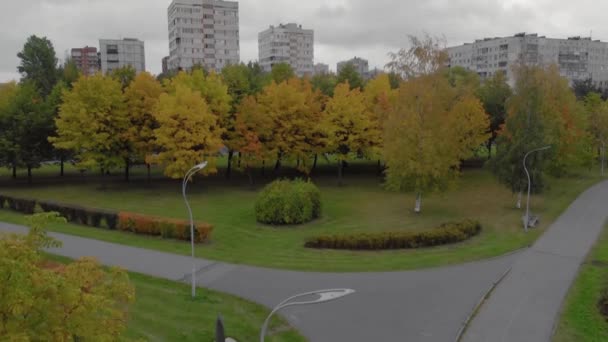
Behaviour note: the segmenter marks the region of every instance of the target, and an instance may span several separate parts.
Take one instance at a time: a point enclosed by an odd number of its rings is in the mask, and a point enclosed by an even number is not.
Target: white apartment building
[[[349,64],[353,65],[361,77],[362,77],[366,78],[369,71],[369,62],[366,60],[362,58],[356,57],[352,58],[352,59],[340,62],[337,63],[337,71],[339,74],[341,70],[348,64]]]
[[[602,87],[608,86],[608,43],[603,42],[589,38],[573,37],[566,39],[547,38],[536,34],[519,33],[511,37],[481,39],[459,46],[447,48],[450,60],[450,66],[460,66],[478,73],[482,79],[489,77],[500,71],[505,72],[510,85],[515,84],[512,66],[523,60],[527,65],[548,66],[553,64],[558,66],[561,75],[571,81],[591,79],[595,85]]]
[[[100,60],[101,70],[104,74],[126,66],[131,66],[139,73],[145,71],[145,51],[144,42],[133,38],[126,38],[121,40],[101,39],[99,40],[100,50]]]
[[[285,63],[290,64],[297,76],[312,75],[314,71],[313,61],[314,59],[314,30],[303,29],[302,25],[298,25],[294,23],[289,23],[276,26],[272,26],[258,35],[259,51],[259,63],[264,71],[270,72],[274,64]]]
[[[196,65],[201,65],[208,70],[220,71],[224,66],[240,63],[239,18],[239,9],[238,2],[215,0],[173,0],[168,9],[168,22],[170,54],[168,64],[168,70],[187,70]]]
[[[329,65],[321,63],[318,63],[314,65],[313,75],[318,75],[329,74]]]

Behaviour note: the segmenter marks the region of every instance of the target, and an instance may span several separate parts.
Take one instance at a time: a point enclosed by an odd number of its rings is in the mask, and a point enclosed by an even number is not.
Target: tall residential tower
[[[236,64],[240,63],[239,28],[239,7],[237,2],[216,0],[173,0],[168,9],[168,21],[170,54],[168,64],[168,70],[187,70],[196,65],[200,65],[209,70],[221,71],[224,66],[231,64]]]
[[[302,25],[298,25],[293,22],[288,24],[280,24],[278,27],[272,26],[258,35],[259,50],[259,62],[264,71],[270,72],[274,64],[285,63],[290,65],[298,76],[312,75],[314,71],[313,61],[314,59],[314,30],[302,29]]]
[[[127,38],[120,40],[116,40],[100,39],[99,43],[100,47],[100,57],[101,71],[105,74],[113,71],[113,70],[127,66],[133,67],[136,71],[138,73],[145,71],[145,53],[144,42],[133,38]]]
[[[87,46],[83,48],[75,48],[71,49],[71,59],[75,64],[82,75],[88,76],[93,75],[100,71],[100,62],[98,54],[96,47],[89,47]]]

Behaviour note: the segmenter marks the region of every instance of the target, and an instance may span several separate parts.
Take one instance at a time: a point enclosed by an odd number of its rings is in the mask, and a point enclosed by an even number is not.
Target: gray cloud
[[[483,37],[511,35],[518,32],[537,32],[543,35],[561,37],[576,35],[588,35],[592,29],[594,38],[608,41],[608,28],[603,25],[603,16],[597,14],[608,11],[608,4],[591,0],[568,1],[560,0],[378,0],[241,0],[240,5],[241,59],[245,61],[257,59],[257,34],[271,25],[288,22],[296,22],[315,31],[315,61],[327,63],[335,68],[335,62],[355,55],[369,59],[372,66],[383,66],[387,61],[387,52],[396,50],[406,45],[408,34],[420,35],[424,32],[445,36],[449,44],[453,45]],[[154,73],[160,72],[161,60],[168,52],[166,13],[170,0],[22,0],[18,1],[0,1],[0,82],[16,77],[17,53],[30,34],[45,36],[52,40],[61,59],[70,48],[87,45],[98,46],[98,38],[114,38],[133,37],[145,40],[147,68]]]

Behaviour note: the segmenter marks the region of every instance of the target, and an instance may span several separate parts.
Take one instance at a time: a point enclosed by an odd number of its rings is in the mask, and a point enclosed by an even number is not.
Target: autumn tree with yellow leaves
[[[202,97],[199,91],[192,90],[189,86],[177,84],[174,91],[170,93],[163,93],[153,114],[158,124],[158,128],[154,130],[154,136],[160,150],[154,161],[164,166],[164,172],[166,176],[176,179],[182,178],[190,168],[204,160],[209,161],[209,166],[202,171],[203,175],[217,172],[216,165],[216,156],[222,145],[221,137],[222,131],[220,127],[219,118],[211,111],[210,107]]]
[[[338,160],[338,172],[339,184],[342,184],[344,163],[349,159],[369,155],[379,143],[381,132],[373,121],[364,96],[358,88],[350,89],[349,83],[341,83],[335,88],[333,97],[328,102],[325,109],[325,116],[321,124],[327,135],[328,143],[328,150],[336,156]]]
[[[150,180],[150,162],[156,147],[154,136],[154,129],[158,128],[158,124],[154,115],[154,110],[158,103],[159,98],[163,90],[159,82],[150,73],[144,72],[137,75],[125,91],[125,99],[129,114],[129,126],[126,132],[126,137],[129,144],[130,151],[129,156],[137,160],[146,162],[148,173],[148,180]]]
[[[479,100],[471,94],[458,96],[458,91],[450,85],[443,75],[437,73],[408,80],[399,88],[397,99],[385,122],[384,145],[384,156],[387,162],[386,181],[388,188],[395,190],[415,191],[417,197],[415,211],[419,213],[421,209],[422,194],[429,191],[444,190],[458,175],[461,161],[473,155],[473,151],[487,139],[488,119]]]
[[[134,301],[134,289],[126,272],[117,268],[106,269],[93,259],[85,258],[63,265],[51,263],[45,260],[44,250],[49,247],[58,247],[60,243],[47,236],[43,229],[51,222],[60,220],[55,213],[43,213],[27,218],[31,229],[27,235],[8,235],[0,236],[0,271],[4,278],[0,285],[0,316],[2,320],[0,327],[0,336],[9,341],[70,341],[87,340],[110,341],[120,340],[127,326],[129,305]]]
[[[128,156],[126,133],[129,127],[129,119],[125,104],[120,82],[112,78],[99,74],[80,78],[73,86],[71,91],[64,92],[63,100],[58,117],[55,121],[57,129],[57,136],[48,138],[56,148],[73,151],[81,166],[88,168],[98,167],[105,171],[125,165],[125,160]]]

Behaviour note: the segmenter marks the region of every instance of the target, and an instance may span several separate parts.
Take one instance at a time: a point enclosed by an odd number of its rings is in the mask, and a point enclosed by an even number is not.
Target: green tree
[[[81,78],[75,83],[72,90],[64,93],[63,102],[60,108],[59,116],[55,121],[57,129],[57,136],[49,138],[56,148],[65,150],[73,151],[81,166],[88,168],[99,167],[104,171],[124,166],[124,162],[128,155],[126,133],[129,127],[129,119],[120,83],[113,78],[98,74],[93,76]]]
[[[521,65],[516,68],[517,79],[513,95],[507,103],[507,117],[506,122],[497,139],[497,154],[493,161],[493,169],[500,181],[506,185],[514,192],[520,193],[527,185],[527,179],[522,162],[526,152],[548,145],[552,147],[550,151],[535,154],[528,159],[528,167],[531,171],[532,191],[540,192],[544,185],[543,172],[549,171],[556,175],[564,174],[570,167],[587,164],[591,156],[591,145],[590,138],[586,130],[587,125],[584,113],[577,104],[574,94],[568,85],[567,80],[561,77],[556,67],[543,68]],[[518,208],[522,205],[518,196]]]
[[[289,64],[285,63],[280,63],[272,65],[271,76],[272,80],[278,84],[293,78],[296,77],[295,73],[293,69]]]
[[[499,132],[504,124],[507,114],[506,104],[508,99],[512,96],[512,91],[510,86],[508,85],[505,73],[501,72],[497,72],[493,77],[485,81],[479,89],[477,93],[484,106],[484,108],[490,119],[490,133],[491,135],[486,144],[488,151],[488,158],[491,159],[492,155],[492,150]]]
[[[134,289],[129,280],[127,273],[117,268],[111,268],[107,271],[94,259],[81,259],[65,266],[45,261],[44,249],[50,247],[59,247],[60,243],[47,236],[43,228],[48,224],[55,221],[66,221],[58,219],[57,213],[44,213],[27,218],[31,228],[28,235],[8,235],[0,236],[0,271],[4,278],[0,285],[0,316],[2,320],[0,327],[0,336],[9,341],[40,341],[119,340],[127,325],[129,305],[134,301]]]
[[[39,91],[43,98],[49,95],[59,78],[58,67],[58,62],[53,45],[46,37],[39,37],[32,35],[27,40],[22,50],[17,55],[20,60],[17,72],[21,73],[23,82],[28,81],[32,82]]]
[[[15,82],[11,82],[4,85],[0,86],[0,165],[12,168],[13,179],[17,177],[17,155],[14,146],[11,142],[15,139],[16,132],[13,128],[14,124],[11,119],[12,113],[12,107],[15,96],[18,91],[18,86]]]
[[[4,111],[4,114],[0,115],[2,119],[3,133],[0,138],[3,152],[8,158],[13,167],[20,165],[25,166],[28,171],[28,181],[31,182],[32,174],[32,169],[40,166],[40,162],[51,157],[52,148],[46,138],[53,132],[53,115],[39,94],[37,89],[33,83],[28,81],[19,85]]]
[[[471,156],[474,150],[487,139],[488,119],[479,100],[472,94],[452,86],[447,78],[439,71],[431,74],[410,78],[402,84],[384,125],[384,156],[387,163],[386,184],[389,189],[397,191],[414,191],[417,195],[415,212],[419,213],[421,209],[422,194],[431,191],[443,191],[458,176],[461,161]]]
[[[321,93],[328,97],[332,97],[335,88],[337,84],[337,80],[335,75],[331,74],[319,74],[312,77],[311,81],[314,89],[321,91]]]
[[[589,121],[589,131],[596,145],[597,145],[600,156],[602,173],[604,172],[606,153],[606,145],[608,142],[608,102],[603,100],[600,94],[591,92],[584,99],[583,105]]]
[[[47,97],[46,102],[47,109],[49,110],[52,118],[52,127],[53,127],[49,136],[53,135],[57,132],[56,121],[59,115],[60,108],[63,102],[63,93],[71,89],[72,85],[62,80],[57,83],[53,89],[50,95]],[[63,177],[64,175],[64,167],[66,159],[70,156],[69,151],[53,147],[53,156],[59,159],[60,163],[60,176]]]
[[[248,70],[248,74],[249,82],[251,86],[251,94],[254,95],[259,93],[273,80],[270,74],[264,72],[262,68],[258,63],[250,62],[247,64]]]
[[[65,64],[58,69],[59,75],[59,80],[64,82],[70,89],[73,83],[77,81],[80,76],[80,72],[77,66],[73,60],[69,59],[64,63]]]
[[[243,99],[247,96],[252,95],[252,90],[249,75],[249,69],[245,64],[228,65],[222,69],[222,78],[228,89],[228,93],[232,99],[230,112],[222,118],[221,125],[224,130],[222,138],[228,150],[228,161],[226,173],[226,177],[230,178],[231,174],[233,157],[236,149],[237,143],[234,141],[239,139],[236,132],[236,113]]]
[[[352,89],[358,88],[362,90],[364,86],[364,80],[355,67],[352,63],[348,63],[344,65],[338,73],[336,79],[336,84],[348,83]]]

